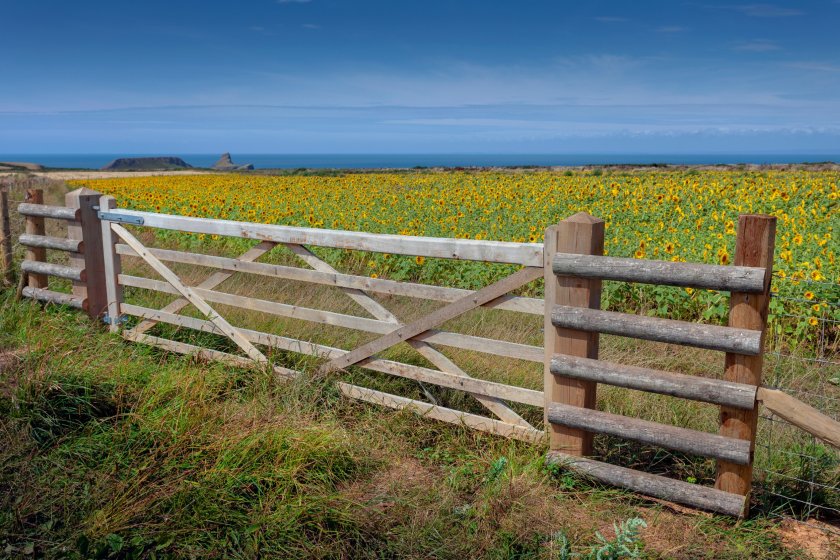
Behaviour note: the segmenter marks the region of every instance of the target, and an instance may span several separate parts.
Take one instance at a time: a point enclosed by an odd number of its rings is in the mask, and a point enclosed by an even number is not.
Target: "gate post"
[[[551,357],[558,354],[597,359],[599,334],[582,331],[555,327],[550,319],[554,305],[562,305],[600,309],[601,280],[555,275],[552,269],[552,260],[556,252],[593,255],[603,255],[605,222],[582,211],[546,229],[544,242],[545,309],[544,316],[545,355],[544,368],[545,425],[551,450],[558,450],[570,455],[583,456],[592,454],[592,433],[549,423],[547,418],[548,406],[553,402],[592,409],[596,406],[596,383],[555,375],[550,372]]]
[[[740,215],[739,219],[736,242],[734,265],[765,268],[766,272],[763,293],[731,293],[729,319],[729,327],[762,331],[762,349],[758,355],[752,356],[730,353],[726,353],[724,380],[759,386],[762,380],[763,356],[773,263],[776,223],[776,218],[768,215]],[[720,435],[747,440],[751,443],[749,465],[738,465],[723,461],[718,462],[715,487],[720,490],[745,496],[749,495],[752,486],[753,464],[758,412],[758,402],[751,411],[721,406]],[[749,503],[747,499],[744,514],[746,516]]]
[[[46,231],[44,217],[38,216],[26,216],[25,221],[25,233],[33,235],[44,236]],[[41,289],[46,289],[48,286],[48,277],[43,274],[22,272],[21,276],[21,280],[26,279],[26,283],[30,288]],[[25,261],[47,262],[46,248],[42,247],[27,247],[25,255]],[[44,204],[43,189],[27,189],[25,199],[26,203],[37,204]]]
[[[117,237],[111,228],[111,222],[106,220],[100,220],[100,227],[99,234],[103,249],[102,253],[104,262],[103,283],[103,292],[105,293],[107,320],[110,332],[114,333],[119,331],[121,319],[121,306],[123,298],[122,286],[118,283],[118,277],[121,272],[121,262],[116,250]],[[116,202],[113,196],[101,196],[99,204],[102,211],[110,211],[116,208]]]
[[[74,297],[88,300],[87,312],[91,318],[98,319],[106,311],[107,303],[103,254],[102,232],[97,210],[101,193],[86,188],[82,188],[65,194],[65,206],[79,209],[79,221],[69,223],[67,233],[68,239],[82,240],[83,244],[82,251],[78,253],[70,253],[70,266],[86,271],[86,282],[74,281],[72,290]]]
[[[13,255],[9,206],[8,193],[8,189],[4,186],[0,188],[0,221],[2,224],[0,231],[0,266],[2,266],[2,280],[5,285],[11,285],[13,282],[14,271],[13,270]]]

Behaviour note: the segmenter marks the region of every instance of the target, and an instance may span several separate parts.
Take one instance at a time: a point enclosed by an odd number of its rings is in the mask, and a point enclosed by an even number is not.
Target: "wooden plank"
[[[356,364],[361,367],[417,381],[422,381],[482,396],[492,397],[535,406],[543,406],[543,392],[454,374],[398,362],[371,358]],[[347,354],[346,350],[306,342],[243,328],[236,328],[248,341],[286,350],[322,357],[331,358]],[[223,334],[214,324],[208,321],[147,308],[131,304],[123,304],[122,309],[124,313],[143,318],[216,334]]]
[[[386,334],[394,330],[396,324],[388,322],[286,304],[194,287],[195,292],[209,302],[218,303],[269,314],[379,334]],[[538,347],[463,334],[432,329],[417,336],[416,340],[462,349],[535,362],[542,362],[542,349]],[[120,274],[118,278],[121,285],[173,294],[179,294],[177,290],[166,282],[149,278]]]
[[[194,287],[192,291],[206,301],[269,314],[328,325],[382,334],[390,332],[395,328],[391,323],[333,312],[325,311],[294,305],[281,303]],[[147,289],[174,294],[181,294],[179,290],[166,282],[150,279],[125,275],[119,275],[119,281],[122,285]]]
[[[750,329],[757,337],[757,350],[748,356],[736,352],[730,352],[726,354],[724,380],[757,386],[761,386],[763,363],[762,346],[767,319],[775,240],[776,218],[764,215],[740,215],[739,219],[734,262],[735,266],[765,267],[767,281],[764,291],[760,294],[733,292],[730,299],[729,327],[735,329]],[[753,449],[757,430],[758,408],[757,404],[751,411],[722,406],[720,435],[747,440]],[[752,461],[745,466],[723,461],[718,461],[715,488],[728,492],[748,496],[751,490],[753,471]]]
[[[391,324],[399,324],[398,318],[377,301],[361,290],[350,288],[340,288],[347,296],[374,317]],[[299,244],[285,243],[284,246],[290,250],[301,260],[314,269],[313,273],[336,274],[338,271],[321,259],[305,246]],[[419,386],[429,401],[438,404],[434,396],[423,383],[418,381]]]
[[[267,359],[263,354],[238,332],[191,288],[183,284],[175,274],[155,257],[149,253],[143,245],[129,232],[117,223],[111,223],[111,229],[140,255],[152,268],[181,293],[184,297],[213,323],[252,359],[258,362],[267,363]]]
[[[558,326],[590,332],[597,332],[641,339],[677,344],[746,355],[756,355],[761,352],[762,340],[762,331],[741,328],[693,323],[688,322],[566,306],[555,306],[551,315],[552,323]]]
[[[87,306],[87,302],[72,295],[54,291],[26,286],[22,290],[22,296],[32,299],[47,303],[52,303],[60,305],[64,305],[81,310],[86,310]]]
[[[84,282],[87,276],[86,271],[67,266],[44,262],[26,260],[21,263],[21,269],[29,273],[30,278],[34,275],[52,276],[65,279]]]
[[[642,391],[650,392],[745,409],[752,409],[755,405],[756,387],[749,385],[670,372],[563,355],[556,355],[552,357],[550,370],[553,374]]]
[[[414,338],[409,342],[422,341],[434,344],[516,359],[539,363],[543,363],[543,348],[524,344],[457,333],[432,329]]]
[[[549,436],[550,449],[559,450],[575,455],[590,455],[592,451],[592,434],[586,431],[549,423],[547,417],[549,404],[555,402],[586,408],[595,408],[596,384],[591,381],[554,375],[550,370],[550,360],[556,353],[597,359],[599,338],[597,333],[558,327],[552,324],[549,311],[557,304],[600,309],[601,283],[600,279],[587,279],[555,275],[551,269],[551,260],[556,252],[591,254],[599,255],[603,253],[604,233],[604,222],[582,212],[570,217],[547,229],[545,235],[544,270],[546,311],[544,315],[544,373],[545,423]]]
[[[709,289],[725,291],[752,292],[762,292],[765,284],[765,269],[758,267],[728,266],[601,256],[558,253],[553,257],[552,266],[554,273],[560,275],[608,280]]]
[[[149,248],[150,252],[163,261],[217,268],[223,270],[248,273],[296,281],[313,283],[345,289],[354,289],[363,292],[370,292],[445,302],[453,302],[472,293],[471,290],[398,281],[339,273],[334,268],[309,270],[293,267],[247,261],[241,257],[232,258],[163,249]],[[544,315],[544,302],[540,299],[507,295],[486,304],[482,307],[521,312],[536,315]],[[129,256],[138,256],[127,245],[117,244],[118,254]]]
[[[174,341],[162,338],[130,331],[123,331],[122,337],[130,341],[160,348],[170,352],[194,356],[206,361],[216,361],[237,367],[252,369],[260,363],[251,359],[186,343]],[[272,366],[273,371],[280,376],[287,378],[295,378],[300,372],[277,366]]]
[[[88,315],[92,318],[98,318],[105,313],[108,305],[105,272],[103,238],[103,231],[97,211],[100,201],[101,193],[83,187],[65,195],[65,205],[69,208],[78,209],[78,220],[67,223],[67,237],[71,240],[84,240],[87,249],[82,253],[74,253],[69,256],[70,266],[84,269],[87,274],[85,281],[74,281],[73,286],[73,293],[78,297],[87,299],[89,303]]]
[[[476,240],[435,238],[297,227],[180,216],[120,209],[116,211],[117,215],[143,218],[145,227],[263,240],[301,245],[308,245],[374,252],[477,261],[516,264],[527,266],[542,266],[542,244],[537,244]]]
[[[121,316],[121,306],[123,302],[123,291],[118,281],[118,277],[121,271],[121,264],[120,259],[115,250],[116,237],[113,232],[108,221],[98,220],[100,231],[97,236],[92,232],[88,233],[88,228],[84,229],[84,234],[96,239],[96,243],[102,248],[102,274],[99,282],[90,286],[92,288],[88,293],[98,290],[104,291],[104,308],[99,310],[98,316],[107,312],[109,319],[109,331],[116,334],[120,329],[119,320]],[[103,211],[108,211],[116,207],[116,202],[113,196],[101,196],[98,202]],[[81,201],[86,205],[88,201]],[[88,217],[83,215],[83,219]]]
[[[233,327],[252,342],[284,350],[320,357],[329,358],[340,355],[347,351],[327,346],[239,327]],[[178,326],[215,334],[225,335],[218,327],[209,321],[145,307],[124,303],[121,309],[127,314],[158,322],[166,323]],[[139,336],[140,332],[131,334]]]
[[[616,436],[683,452],[730,461],[739,464],[747,464],[750,460],[750,445],[748,441],[658,423],[560,403],[551,403],[548,408],[548,420],[552,423],[588,431]]]
[[[457,366],[454,362],[434,348],[426,341],[410,339],[407,343],[442,371],[464,377],[469,377],[467,373]],[[378,302],[362,291],[348,288],[342,288],[345,294],[375,317],[398,326],[401,324],[399,319]],[[503,402],[493,397],[474,395],[479,402],[498,417],[506,422],[527,427],[531,427],[529,423],[511,409]],[[299,245],[286,244],[294,253],[317,271],[330,274],[337,274],[337,270],[319,258],[307,248]],[[436,404],[433,396],[419,380],[422,390],[429,400]]]
[[[30,202],[19,204],[17,209],[19,214],[24,216],[67,220],[74,221],[79,219],[80,213],[78,209],[58,206],[45,205],[39,202],[32,200]]]
[[[464,375],[453,374],[418,366],[392,361],[369,358],[358,363],[359,366],[412,380],[425,382],[448,388],[467,392],[477,396],[482,396],[534,406],[543,407],[544,399],[542,391],[533,390],[479,379]]]
[[[840,423],[825,415],[814,408],[787,394],[782,391],[760,387],[758,391],[758,400],[771,412],[826,443],[840,449]]]
[[[502,421],[405,398],[394,395],[345,383],[339,382],[337,385],[344,396],[399,410],[407,409],[422,416],[458,425],[462,425],[480,431],[533,443],[539,443],[544,437],[543,432],[535,429],[506,423]]]
[[[638,493],[734,517],[743,517],[746,512],[746,500],[743,496],[685,482],[609,464],[586,458],[572,456],[555,451],[549,451],[546,461],[550,464],[560,464],[573,471],[603,483],[624,488]]]
[[[398,324],[399,320],[388,310],[378,302],[360,290],[354,289],[343,289],[344,293],[351,299],[376,318],[394,324]],[[295,255],[317,271],[329,273],[338,273],[333,267],[319,258],[307,248],[301,245],[286,243],[285,246],[292,251]]]
[[[357,348],[346,355],[331,361],[320,369],[323,373],[336,369],[341,369],[373,355],[399,343],[412,338],[485,303],[497,298],[534,280],[542,275],[542,268],[529,267],[524,268],[509,276],[476,292],[469,296],[447,305],[412,323],[402,326],[378,339]]]
[[[357,366],[413,380],[426,382],[471,393],[542,407],[543,401],[542,392],[458,375],[388,360],[371,359],[360,362]],[[123,311],[128,314],[157,321],[217,334],[223,334],[217,327],[208,321],[164,312],[130,304],[123,304]],[[247,329],[237,328],[238,331],[250,341],[292,351],[301,351],[300,341]],[[324,357],[335,357],[348,353],[344,350],[311,343],[307,343],[306,349],[303,353]]]
[[[13,256],[11,226],[8,195],[8,190],[5,186],[0,189],[0,266],[2,266],[2,280],[5,285],[11,285],[13,282],[14,269],[13,271]]]
[[[45,236],[45,219],[35,214],[25,216],[25,234]],[[37,289],[44,289],[48,288],[48,279],[47,275],[40,273],[30,273],[25,270],[23,270],[28,280],[28,286]],[[43,189],[27,189],[26,194],[26,200],[31,202],[23,204],[19,206],[32,207],[36,210],[43,205]],[[46,249],[35,247],[28,247],[25,256],[25,261],[40,262],[46,262],[47,258]]]
[[[231,259],[243,262],[249,262],[254,261],[272,250],[278,244],[271,242],[264,241],[259,243],[235,259]],[[212,289],[220,285],[233,276],[233,272],[229,273],[219,272],[212,275],[196,286],[197,288]],[[172,302],[163,308],[166,311],[176,313],[190,304],[186,299],[181,298]],[[147,332],[155,325],[155,321],[143,321],[132,329],[137,333]],[[122,244],[116,244],[116,252],[119,254],[129,254],[133,256],[139,256],[126,245]],[[161,258],[160,249],[149,249],[149,251],[158,258]],[[126,252],[120,252],[122,247],[128,250]]]
[[[31,247],[39,247],[70,252],[82,252],[84,247],[83,241],[76,239],[70,239],[41,235],[20,234],[19,239],[19,243],[24,246]]]

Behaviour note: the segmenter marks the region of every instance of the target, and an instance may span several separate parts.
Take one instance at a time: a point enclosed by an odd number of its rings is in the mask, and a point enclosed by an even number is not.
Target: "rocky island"
[[[220,156],[218,161],[213,165],[212,169],[220,171],[232,171],[253,170],[254,168],[253,164],[245,164],[239,165],[233,163],[230,153],[225,153]]]
[[[107,171],[153,171],[166,170],[189,169],[193,167],[182,159],[177,157],[166,156],[164,157],[148,157],[118,158],[100,169]]]

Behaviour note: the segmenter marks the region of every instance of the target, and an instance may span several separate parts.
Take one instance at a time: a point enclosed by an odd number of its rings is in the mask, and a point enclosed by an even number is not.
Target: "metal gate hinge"
[[[128,316],[123,314],[119,315],[116,319],[112,319],[107,313],[101,318],[104,323],[109,325],[114,324],[122,324],[128,322]]]
[[[141,217],[128,215],[112,212],[104,212],[100,210],[96,212],[98,217],[101,220],[120,223],[125,223],[133,225],[143,225],[145,220]]]

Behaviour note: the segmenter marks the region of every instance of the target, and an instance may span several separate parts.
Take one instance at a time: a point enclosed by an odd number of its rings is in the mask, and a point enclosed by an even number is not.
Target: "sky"
[[[723,1],[474,1],[254,0],[250,1],[0,0],[0,153],[433,153],[733,153],[840,154],[840,0],[754,2]]]

